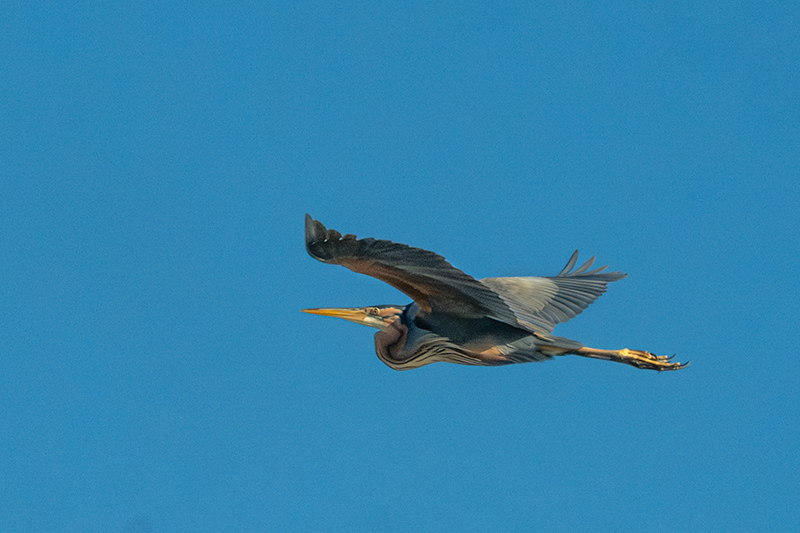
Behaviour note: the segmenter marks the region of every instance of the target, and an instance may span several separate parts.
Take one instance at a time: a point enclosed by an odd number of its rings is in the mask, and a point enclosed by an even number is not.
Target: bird
[[[594,264],[595,256],[573,271],[578,257],[577,249],[559,274],[549,277],[501,277],[476,279],[451,265],[445,258],[433,252],[386,240],[358,237],[329,229],[306,213],[305,220],[305,244],[308,254],[321,262],[343,266],[354,272],[365,274],[389,284],[412,299],[409,305],[375,305],[358,308],[313,308],[301,310],[306,313],[340,318],[379,330],[374,337],[376,354],[383,363],[396,370],[409,370],[440,361],[465,365],[492,366],[543,361],[567,354],[622,363],[641,369],[662,371],[684,369],[689,363],[672,362],[673,356],[658,356],[648,351],[627,349],[609,350],[590,348],[576,341],[553,335],[554,326],[574,318],[606,291],[608,284],[628,276],[620,272],[603,272],[608,266],[588,270]]]

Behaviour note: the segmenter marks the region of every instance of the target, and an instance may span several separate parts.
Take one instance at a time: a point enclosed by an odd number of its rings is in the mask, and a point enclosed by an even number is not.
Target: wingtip
[[[565,275],[569,273],[569,272],[574,266],[577,260],[578,254],[578,250],[575,250],[571,256],[569,260],[566,265],[559,274],[556,275],[556,277],[560,277]]]
[[[305,218],[305,232],[306,244],[316,242],[322,238],[324,238],[324,233],[326,232],[326,228],[318,221],[313,219],[307,212]]]
[[[306,213],[305,218],[305,246],[308,253],[313,257],[314,255],[311,248],[319,239],[319,235],[316,227],[319,223],[312,218],[310,214]]]
[[[331,259],[332,253],[330,249],[330,241],[338,241],[342,236],[335,230],[329,230],[320,222],[314,219],[308,214],[306,214],[305,223],[305,246],[308,253],[314,258],[323,262],[326,262]]]

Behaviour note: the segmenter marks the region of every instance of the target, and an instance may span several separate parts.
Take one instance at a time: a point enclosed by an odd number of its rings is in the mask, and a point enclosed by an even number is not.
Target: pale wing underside
[[[628,275],[618,272],[601,273],[606,267],[585,272],[593,263],[594,257],[572,273],[568,272],[574,265],[577,259],[577,250],[573,254],[564,270],[555,277],[518,277],[486,278],[479,281],[498,294],[514,313],[519,324],[533,332],[548,335],[552,332],[555,325],[574,318],[606,291],[608,283],[624,278]]]

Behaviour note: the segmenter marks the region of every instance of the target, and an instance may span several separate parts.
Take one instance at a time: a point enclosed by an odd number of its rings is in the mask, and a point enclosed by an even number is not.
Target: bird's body
[[[342,236],[306,215],[306,248],[311,256],[323,262],[338,264],[387,282],[413,298],[414,302],[405,306],[382,305],[362,308],[330,309],[306,309],[308,313],[339,317],[379,329],[375,336],[376,353],[383,362],[397,370],[416,368],[435,362],[447,362],[471,365],[499,365],[545,360],[558,355],[572,354],[621,362],[641,368],[660,370],[676,370],[687,365],[669,362],[669,358],[635,350],[602,350],[584,347],[581,343],[552,335],[553,327],[574,317],[605,292],[608,283],[624,278],[626,274],[615,272],[603,273],[604,267],[588,271],[595,258],[573,271],[577,258],[576,251],[563,270],[555,277],[523,277],[474,279],[451,265],[443,258],[431,252],[388,241]]]

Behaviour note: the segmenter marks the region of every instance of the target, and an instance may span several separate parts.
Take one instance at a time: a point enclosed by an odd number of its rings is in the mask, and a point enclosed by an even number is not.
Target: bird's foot
[[[662,371],[667,370],[676,370],[684,368],[690,363],[670,362],[675,356],[659,356],[647,351],[626,349],[617,350],[618,361],[638,368]]]
[[[661,371],[670,370],[677,370],[687,367],[689,363],[670,362],[674,356],[658,356],[646,351],[626,349],[616,350],[608,350],[582,347],[572,353],[581,356],[624,363],[637,368]]]

